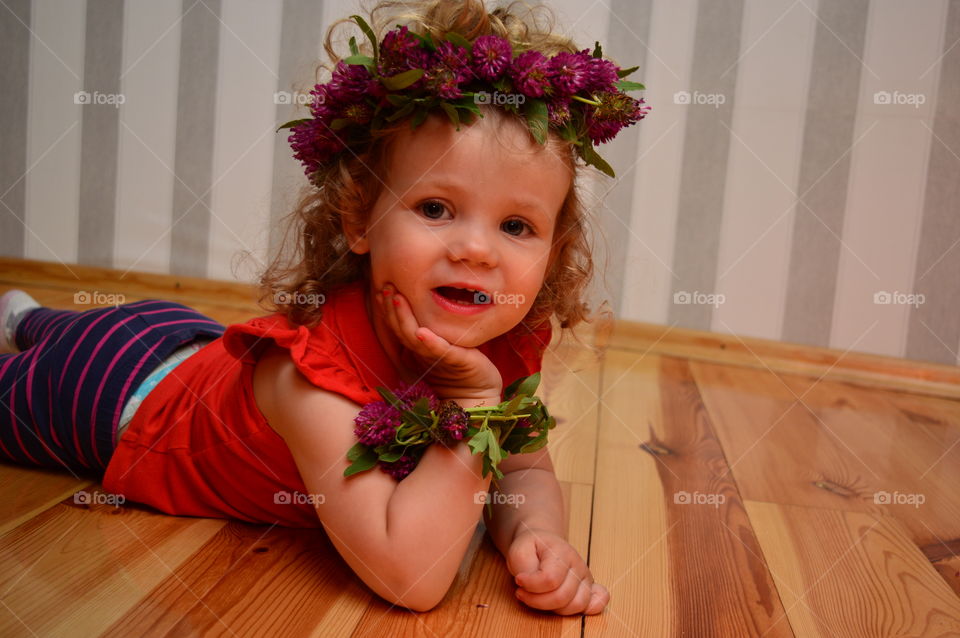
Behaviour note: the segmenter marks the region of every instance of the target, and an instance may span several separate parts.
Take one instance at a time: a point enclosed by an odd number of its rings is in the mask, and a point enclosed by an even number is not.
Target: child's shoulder
[[[281,405],[287,410],[308,397],[324,391],[312,384],[299,382],[301,376],[287,349],[271,341],[261,353],[255,365],[252,382],[254,395],[258,408],[274,430],[279,422],[278,416]]]

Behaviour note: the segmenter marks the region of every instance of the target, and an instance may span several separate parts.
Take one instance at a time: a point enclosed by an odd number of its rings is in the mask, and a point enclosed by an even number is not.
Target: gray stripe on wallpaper
[[[926,181],[923,213],[913,292],[924,295],[924,303],[911,311],[905,357],[954,365],[958,363],[957,347],[960,340],[960,320],[956,311],[960,304],[960,118],[957,113],[957,105],[960,101],[960,25],[960,0],[950,0],[944,42],[944,55],[942,59]]]
[[[674,303],[677,293],[713,293],[715,286],[730,138],[730,129],[734,104],[743,10],[743,0],[716,0],[699,3],[689,93],[724,96],[723,104],[717,107],[711,104],[690,104],[688,108],[682,162],[673,266],[676,275],[669,303],[668,321],[693,329],[710,330],[713,306],[706,304]]]
[[[218,73],[221,0],[184,0],[181,35],[174,170],[174,184],[171,237],[170,274],[204,277],[207,273],[211,191],[213,183],[213,163],[216,108],[216,90]]]
[[[24,176],[27,170],[27,130],[30,34],[28,27],[31,17],[30,0],[5,0],[4,8],[0,9],[0,58],[3,62],[0,66],[0,116],[0,172],[0,255],[23,257],[25,253],[25,202],[26,186]]]
[[[624,298],[627,293],[623,289],[631,228],[631,217],[634,211],[633,195],[637,172],[638,147],[642,122],[628,129],[600,149],[601,154],[613,169],[616,175],[615,181],[603,176],[601,184],[606,193],[601,193],[604,205],[598,213],[606,264],[599,264],[603,269],[600,274],[607,289],[601,298],[612,299],[612,309],[617,315],[621,312]],[[608,41],[602,44],[604,55],[614,60],[622,68],[641,67],[626,79],[644,82],[653,0],[613,0],[610,7]],[[577,43],[583,48],[593,48],[593,42]],[[639,97],[641,93],[632,93],[632,97]]]
[[[851,149],[855,141],[855,125],[869,4],[869,0],[823,0],[819,3],[797,190],[800,200],[796,204],[786,296],[782,340],[825,347],[829,345],[844,218],[847,196]]]
[[[85,46],[82,91],[90,95],[90,100],[81,107],[81,137],[79,203],[78,263],[107,267],[113,267],[118,161],[119,109],[116,105],[119,100],[123,34],[123,0],[87,0],[86,13]]]
[[[326,31],[319,26],[323,24],[323,0],[284,0],[282,12],[282,27],[277,90],[293,94],[296,86],[302,89],[314,86],[314,74],[304,77],[307,69],[315,70],[318,63],[317,54]],[[285,129],[276,134],[274,148],[269,249],[269,255],[273,256],[283,234],[278,220],[291,211],[290,204],[292,200],[288,189],[301,187],[306,181],[300,164],[292,158],[292,151],[287,141],[289,130]],[[291,103],[278,103],[276,110],[277,125],[308,114],[304,109],[298,109]]]

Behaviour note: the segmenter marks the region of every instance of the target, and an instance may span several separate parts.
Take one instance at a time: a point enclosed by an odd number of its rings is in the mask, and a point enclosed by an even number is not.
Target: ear
[[[345,216],[341,214],[341,225],[346,239],[351,251],[357,254],[364,254],[369,252],[369,243],[366,237],[366,229],[365,224],[359,222],[354,219],[349,219]]]

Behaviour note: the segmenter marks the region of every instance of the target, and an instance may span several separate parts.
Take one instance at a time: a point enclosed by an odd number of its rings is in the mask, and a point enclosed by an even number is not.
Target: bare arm
[[[415,470],[401,482],[376,469],[345,478],[342,473],[348,465],[346,453],[355,442],[352,421],[361,407],[341,396],[313,387],[288,360],[276,359],[270,379],[276,389],[283,388],[282,399],[261,407],[273,428],[286,440],[308,492],[323,495],[316,509],[325,530],[342,557],[369,587],[389,602],[423,612],[439,604],[454,579],[484,506],[473,495],[487,491],[490,479],[481,479],[481,457],[472,455],[464,443],[450,450],[436,444],[427,449]],[[478,400],[461,402],[465,407],[482,403]]]

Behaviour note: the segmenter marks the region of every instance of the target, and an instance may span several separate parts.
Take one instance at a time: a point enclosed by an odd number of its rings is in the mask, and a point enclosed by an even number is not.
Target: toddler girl
[[[438,605],[452,583],[482,511],[491,480],[467,444],[430,445],[420,458],[380,462],[381,469],[344,477],[360,406],[379,400],[377,389],[424,383],[440,398],[467,408],[501,403],[506,384],[539,370],[554,319],[565,330],[587,318],[581,296],[593,271],[576,186],[577,158],[613,174],[592,148],[643,117],[647,109],[622,91],[640,88],[599,52],[578,51],[566,38],[534,29],[504,8],[488,14],[480,2],[404,3],[406,27],[376,16],[395,3],[383,3],[370,13],[376,30],[354,15],[371,46],[350,40],[351,57],[337,59],[328,30],[326,48],[337,64],[328,83],[315,86],[310,118],[291,123],[291,143],[312,184],[289,221],[294,251],[280,251],[260,279],[273,314],[225,327],[178,303],[149,300],[79,313],[41,307],[21,290],[0,297],[0,353],[0,446],[3,459],[101,475],[104,489],[171,514],[216,517],[290,526],[322,526],[345,561],[372,590],[392,603],[422,611]],[[488,528],[517,584],[516,596],[529,606],[562,614],[600,613],[610,596],[564,537],[561,495],[547,448],[504,458]]]

